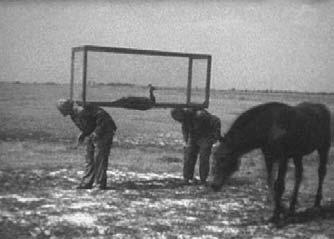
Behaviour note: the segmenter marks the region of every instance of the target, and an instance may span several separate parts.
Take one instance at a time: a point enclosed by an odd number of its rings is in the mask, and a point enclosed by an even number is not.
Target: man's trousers
[[[84,175],[81,182],[80,186],[85,187],[92,187],[94,183],[101,188],[106,188],[107,182],[107,178],[108,160],[110,152],[111,147],[113,142],[113,138],[114,134],[113,133],[109,133],[98,139],[94,139],[91,135],[88,139],[86,149],[86,163]]]

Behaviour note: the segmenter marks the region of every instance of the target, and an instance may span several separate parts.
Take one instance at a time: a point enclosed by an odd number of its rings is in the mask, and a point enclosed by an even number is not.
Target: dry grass
[[[75,138],[78,132],[69,118],[64,118],[60,115],[55,106],[56,102],[59,98],[64,98],[68,97],[69,85],[16,84],[0,83],[0,139],[5,140],[17,140],[33,139],[41,141],[70,141]],[[172,120],[168,109],[155,109],[147,111],[136,111],[123,109],[107,108],[110,113],[116,122],[118,127],[117,138],[119,142],[124,143],[129,139],[137,138],[137,143],[142,144],[149,144],[153,142],[158,138],[159,140],[169,138],[173,140],[181,140],[180,126]],[[233,120],[243,111],[257,104],[270,101],[279,101],[294,104],[304,101],[324,102],[334,111],[334,95],[268,93],[252,92],[226,92],[212,92],[211,97],[209,110],[221,118],[222,122],[222,131],[225,132],[228,128]],[[163,96],[163,90],[158,93]],[[114,89],[115,93],[120,90]],[[109,92],[113,88],[108,88]]]

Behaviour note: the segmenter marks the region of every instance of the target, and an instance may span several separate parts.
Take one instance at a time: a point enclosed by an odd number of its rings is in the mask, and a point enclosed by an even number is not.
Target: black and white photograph
[[[330,0],[30,0],[1,0],[0,8],[0,238],[7,239],[109,238],[206,239],[236,238],[245,239],[293,239],[334,239],[334,1]]]

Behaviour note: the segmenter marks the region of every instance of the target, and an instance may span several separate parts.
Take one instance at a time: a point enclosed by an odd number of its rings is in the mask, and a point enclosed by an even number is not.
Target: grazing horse
[[[320,162],[318,170],[319,183],[314,205],[319,208],[322,197],[322,186],[326,172],[326,167],[331,140],[330,127],[330,112],[325,105],[305,102],[293,107],[282,103],[272,102],[259,105],[252,108],[241,114],[235,121],[222,140],[214,154],[213,159],[213,181],[211,185],[215,191],[219,190],[228,178],[238,169],[240,156],[252,150],[259,148],[263,151],[267,173],[268,186],[274,198],[274,209],[271,221],[278,222],[283,209],[281,202],[281,198],[285,188],[285,178],[287,170],[288,159],[292,157],[295,167],[295,183],[290,205],[290,214],[294,213],[297,200],[297,196],[303,173],[302,157],[316,150],[319,154],[320,158]],[[273,184],[272,168],[275,162],[279,165],[277,179]]]

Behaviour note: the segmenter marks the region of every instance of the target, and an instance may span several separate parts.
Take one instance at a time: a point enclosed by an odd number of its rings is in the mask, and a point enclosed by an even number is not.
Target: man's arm
[[[189,126],[188,126],[184,123],[182,123],[182,131],[184,142],[186,143],[188,142],[189,134]]]
[[[90,108],[75,107],[71,116],[72,120],[79,129],[81,132],[77,139],[77,146],[78,146],[83,143],[85,138],[92,133],[96,126],[92,114],[92,110],[91,112]]]
[[[81,145],[81,143],[82,145],[86,136],[86,134],[84,133],[82,133],[78,136],[77,141],[77,146]]]
[[[117,128],[115,123],[111,117],[105,112],[103,111],[101,111],[97,113],[96,122],[96,127],[94,131],[93,132],[93,137],[95,138],[99,138],[107,131],[116,131]]]
[[[216,116],[212,115],[211,121],[212,121],[213,130],[213,134],[215,139],[216,140],[220,141],[222,139],[221,132],[221,123],[220,119]]]

